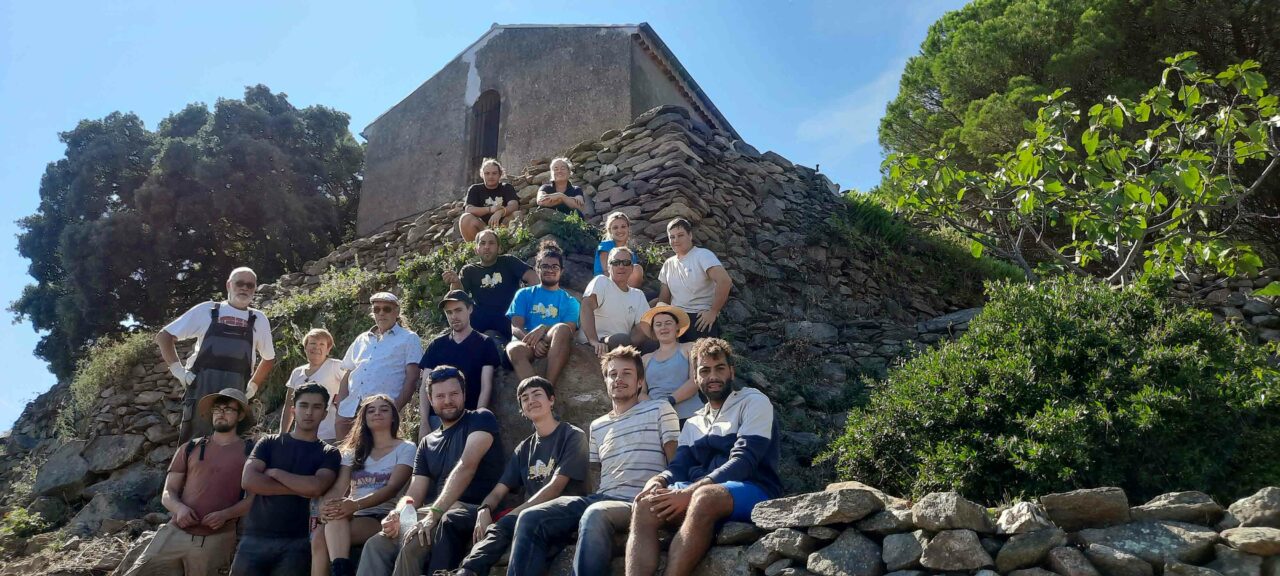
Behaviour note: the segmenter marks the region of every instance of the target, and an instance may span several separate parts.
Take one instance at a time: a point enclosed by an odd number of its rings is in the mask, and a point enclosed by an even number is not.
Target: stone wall
[[[1173,285],[1172,295],[1210,310],[1217,320],[1239,324],[1249,328],[1257,342],[1280,342],[1280,313],[1277,309],[1277,298],[1254,295],[1254,291],[1280,280],[1280,268],[1268,268],[1258,273],[1231,277],[1213,273],[1201,274],[1189,273],[1178,276]]]

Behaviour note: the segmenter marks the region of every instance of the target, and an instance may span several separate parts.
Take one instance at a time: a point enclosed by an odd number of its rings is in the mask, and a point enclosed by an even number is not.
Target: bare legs
[[[722,485],[712,484],[696,488],[683,518],[677,519],[679,528],[669,547],[665,576],[688,576],[703,558],[712,543],[717,522],[733,512],[733,498]],[[660,553],[657,532],[666,522],[652,513],[649,506],[643,501],[633,507],[632,525],[626,552],[626,576],[652,576],[656,570]]]
[[[507,348],[507,352],[517,376],[521,381],[536,374],[532,364],[537,358],[547,357],[547,379],[553,383],[557,381],[568,361],[574,336],[574,330],[567,324],[560,323],[556,325],[549,330],[542,341],[547,345],[545,353],[541,354],[518,339],[512,341]]]
[[[370,516],[360,516],[327,522],[314,532],[312,543],[312,576],[330,576],[330,559],[349,558],[352,544],[362,544],[381,530],[380,519]]]

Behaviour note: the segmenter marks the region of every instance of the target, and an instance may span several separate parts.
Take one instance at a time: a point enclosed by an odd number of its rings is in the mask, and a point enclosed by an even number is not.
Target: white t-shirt
[[[366,396],[379,393],[386,394],[395,400],[404,386],[406,364],[419,364],[424,352],[420,337],[411,330],[397,324],[382,335],[375,335],[372,330],[361,333],[349,347],[342,361],[341,369],[350,371],[348,397],[339,405],[339,415],[345,418],[352,418],[361,399]]]
[[[668,287],[672,297],[672,305],[692,314],[710,310],[714,301],[716,286],[707,273],[709,269],[722,265],[714,253],[704,248],[694,247],[684,257],[672,256],[665,261],[658,275],[659,280]]]
[[[252,363],[255,367],[259,357],[265,360],[274,360],[275,355],[269,322],[264,313],[257,309],[239,310],[224,300],[218,310],[220,324],[236,326],[247,326],[250,311],[256,316],[253,338],[254,356]],[[200,349],[203,338],[211,323],[211,311],[215,303],[211,301],[196,305],[162,329],[180,341],[196,337],[196,344],[185,364],[188,369],[192,367]]]
[[[341,361],[333,358],[328,358],[315,373],[308,377],[306,371],[310,365],[299,366],[293,370],[286,385],[289,388],[295,390],[310,381],[321,385],[330,393],[330,402],[339,392],[342,376]],[[336,438],[335,420],[337,411],[330,407],[317,432],[320,440],[332,440]]]
[[[380,459],[376,459],[370,454],[361,470],[352,472],[351,478],[350,495],[351,500],[361,498],[380,490],[388,484],[396,466],[405,466],[411,469],[415,462],[416,447],[411,441],[402,441]],[[394,508],[398,498],[393,497],[373,507],[363,509],[357,512],[355,516],[374,516],[380,518],[384,516]],[[351,466],[355,457],[352,452],[343,451],[341,462],[342,466]]]
[[[594,316],[597,336],[602,339],[614,334],[629,334],[632,328],[650,308],[644,293],[640,290],[632,288],[624,292],[610,279],[603,275],[598,275],[590,282],[584,293],[584,298],[595,295],[597,307],[594,312]]]

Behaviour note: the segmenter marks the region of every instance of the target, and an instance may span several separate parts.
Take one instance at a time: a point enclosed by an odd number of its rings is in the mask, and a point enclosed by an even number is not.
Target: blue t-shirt
[[[529,331],[544,325],[553,325],[564,322],[578,323],[580,307],[578,301],[562,289],[548,290],[539,285],[522,288],[516,294],[507,312],[507,318],[521,317],[525,319],[524,330]]]
[[[600,242],[596,250],[593,266],[594,275],[608,275],[602,268],[600,262],[600,254],[603,253],[607,255],[612,249],[616,247],[616,241],[607,239]],[[638,256],[633,249],[632,254],[632,260],[633,264],[639,264]]]

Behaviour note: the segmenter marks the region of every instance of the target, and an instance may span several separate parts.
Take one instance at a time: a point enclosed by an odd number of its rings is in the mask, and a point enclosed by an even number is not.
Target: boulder
[[[71,510],[64,499],[57,497],[39,497],[26,506],[26,510],[30,513],[39,514],[44,521],[50,525],[54,526],[58,526],[64,523],[70,515]]]
[[[1218,543],[1215,547],[1215,559],[1204,567],[1217,571],[1224,576],[1260,576],[1264,559],[1259,556],[1239,551]]]
[[[819,547],[819,541],[803,532],[789,528],[782,528],[769,533],[757,542],[767,549],[788,558],[799,560],[806,560],[809,554]]]
[[[753,509],[751,519],[758,527],[768,530],[786,527],[802,527],[854,522],[884,507],[881,501],[874,493],[863,489],[851,488],[834,491],[826,491],[776,499],[759,503]]]
[[[727,522],[717,531],[715,544],[719,546],[724,546],[744,544],[749,544],[755,542],[764,532],[752,524],[744,522]]]
[[[1014,570],[1038,565],[1042,562],[1050,550],[1062,546],[1066,543],[1066,534],[1057,528],[1050,528],[1037,531],[1015,535],[1008,540],[996,556],[996,569],[1003,574]]]
[[[105,522],[108,532],[112,532],[112,521],[118,521],[122,526],[125,521],[141,516],[144,511],[144,504],[141,499],[133,497],[122,497],[117,494],[99,493],[71,519],[67,528],[67,532],[86,536],[95,534],[102,530]]]
[[[996,523],[997,532],[1001,534],[1017,534],[1052,528],[1053,525],[1044,509],[1040,504],[1025,501],[1017,503],[1001,512]]]
[[[141,454],[141,450],[147,439],[142,435],[128,434],[126,435],[107,435],[94,438],[81,453],[89,464],[90,472],[103,473],[118,469],[135,461]]]
[[[814,526],[807,529],[806,533],[810,536],[822,542],[829,542],[834,540],[840,535],[841,531],[835,528],[827,526]]]
[[[1269,527],[1255,527],[1242,527],[1229,529],[1222,532],[1221,536],[1231,547],[1243,552],[1264,556],[1271,556],[1280,554],[1280,529]]]
[[[116,471],[109,477],[84,489],[83,493],[89,497],[94,497],[100,494],[106,494],[114,497],[135,499],[145,502],[159,493],[164,483],[165,471],[149,467],[140,462],[123,469]]]
[[[76,440],[62,445],[50,455],[44,465],[40,466],[33,485],[33,491],[37,494],[47,496],[62,496],[69,499],[77,498],[85,484],[86,476],[89,472],[89,464],[80,454],[88,442]]]
[[[713,546],[707,553],[693,571],[691,576],[734,576],[748,573],[749,569],[746,562],[746,546]],[[615,568],[614,573],[619,573],[616,568],[619,563],[615,561]]]
[[[1007,576],[1056,576],[1056,574],[1050,571],[1037,567],[1028,568],[1010,571]]]
[[[132,542],[123,557],[117,570],[122,574],[137,561],[155,536],[156,531],[148,531],[142,533],[137,539]]]
[[[929,539],[923,530],[918,530],[914,532],[885,535],[882,548],[882,559],[887,570],[896,571],[911,568],[919,568],[919,562],[925,546],[929,543]]]
[[[569,361],[556,383],[556,409],[561,419],[588,431],[593,420],[611,411],[612,405],[605,389],[598,358],[589,346],[574,344],[571,350]],[[501,379],[495,377],[494,411],[499,421],[501,438],[506,455],[511,453],[517,444],[533,432],[530,422],[521,415],[514,391],[518,383],[514,370],[504,370]],[[546,374],[545,359],[533,363],[538,374]]]
[[[1097,544],[1107,546],[1141,558],[1156,567],[1172,561],[1198,564],[1210,558],[1218,534],[1211,529],[1197,525],[1168,521],[1142,521],[1101,529],[1089,529],[1080,531],[1076,536],[1083,545]]]
[[[872,486],[856,481],[842,481],[828,484],[825,488],[826,491],[836,491],[851,488],[857,488],[869,491],[876,495],[881,501],[886,509],[910,509],[911,505],[910,501],[905,499],[890,495]]]
[[[795,565],[795,560],[788,558],[783,558],[774,562],[764,569],[765,576],[777,576]]]
[[[956,492],[929,493],[912,507],[912,521],[917,527],[932,531],[964,529],[980,532],[992,532],[985,508],[964,498]]]
[[[1280,528],[1280,487],[1264,487],[1255,493],[1237,501],[1229,506],[1228,510],[1231,516],[1235,518],[1239,526],[1246,527],[1263,526],[1267,527]]]
[[[1168,520],[1212,526],[1222,518],[1225,510],[1205,493],[1196,491],[1188,491],[1164,494],[1156,497],[1144,504],[1130,509],[1130,517],[1135,520]]]
[[[1094,567],[1080,550],[1075,547],[1056,547],[1048,552],[1048,565],[1053,571],[1061,576],[1100,576],[1098,570]]]
[[[993,565],[992,558],[980,543],[976,532],[968,529],[958,529],[956,530],[945,530],[935,535],[924,548],[921,558],[921,566],[936,571],[969,571]]]
[[[1167,563],[1164,567],[1164,576],[1224,576],[1215,570],[1209,568],[1174,562],[1175,563]]]
[[[771,565],[783,557],[780,553],[765,546],[763,539],[761,539],[747,547],[745,558],[746,564],[758,570],[762,570]]]
[[[806,566],[809,571],[824,576],[881,576],[884,571],[881,559],[881,551],[878,545],[853,529],[846,529],[836,540],[829,545],[809,555]]]
[[[860,532],[883,535],[907,532],[915,528],[912,517],[911,509],[890,508],[871,515],[857,522],[855,526]]]
[[[784,326],[784,333],[787,339],[805,339],[817,343],[833,343],[837,341],[839,336],[839,329],[830,324],[806,321],[798,321],[796,322],[787,322]]]
[[[887,573],[883,576],[928,576],[929,572],[921,570],[900,570]],[[990,576],[998,576],[993,571]]]
[[[1153,576],[1154,572],[1152,565],[1138,557],[1110,547],[1096,544],[1090,544],[1085,548],[1084,552],[1089,561],[1095,566],[1106,576]]]
[[[1123,489],[1106,486],[1105,488],[1085,489],[1046,495],[1039,498],[1050,520],[1065,531],[1072,532],[1085,528],[1110,526],[1127,522],[1129,518],[1129,505]]]

